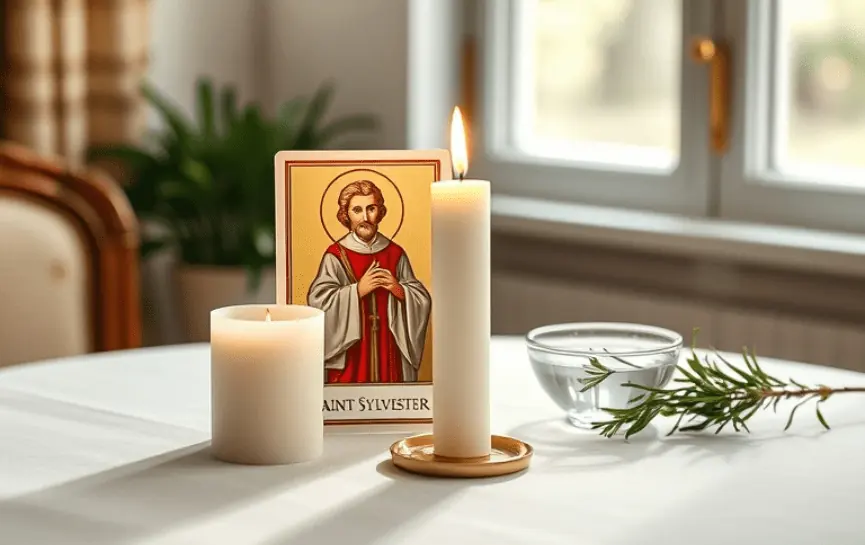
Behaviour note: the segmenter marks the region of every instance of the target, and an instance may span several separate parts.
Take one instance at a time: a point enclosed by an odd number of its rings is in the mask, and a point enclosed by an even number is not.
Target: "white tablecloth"
[[[661,422],[629,443],[567,428],[560,412],[543,394],[531,373],[521,339],[496,339],[493,346],[493,431],[516,436],[533,444],[537,451],[530,471],[513,477],[487,481],[430,480],[402,473],[390,466],[387,449],[395,439],[393,434],[327,436],[325,457],[313,464],[276,467],[247,467],[219,463],[209,456],[209,354],[205,344],[89,356],[0,371],[0,544],[36,544],[318,544],[600,544],[611,545],[778,544],[863,545],[865,537],[865,395],[838,396],[823,405],[832,430],[823,432],[809,407],[800,409],[793,429],[781,432],[789,406],[778,413],[755,416],[750,437],[732,434],[664,437],[669,422]],[[865,374],[766,360],[766,368],[805,381],[838,385],[865,384]]]

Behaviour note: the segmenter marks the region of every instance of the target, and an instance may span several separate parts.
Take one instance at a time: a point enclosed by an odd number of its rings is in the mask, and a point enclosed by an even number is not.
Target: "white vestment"
[[[310,287],[307,300],[309,305],[325,311],[325,369],[345,369],[345,351],[360,339],[363,331],[360,300],[358,294],[357,283],[352,283],[339,258],[327,251],[322,260],[316,277]],[[388,295],[387,314],[389,327],[401,354],[403,379],[406,383],[416,381],[423,354],[432,301],[427,290],[415,276],[407,256],[404,251],[397,264],[395,278],[404,290],[404,300],[400,301],[392,294]],[[345,248],[361,254],[379,253],[392,242],[386,237],[378,233],[370,244],[365,244],[354,233],[350,233],[337,242]]]

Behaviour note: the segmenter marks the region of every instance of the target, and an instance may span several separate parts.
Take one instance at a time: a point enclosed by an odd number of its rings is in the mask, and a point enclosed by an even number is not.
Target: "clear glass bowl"
[[[526,338],[529,358],[536,377],[542,387],[554,402],[565,411],[571,424],[580,428],[591,428],[592,423],[610,419],[604,408],[628,408],[631,399],[644,392],[622,384],[631,383],[649,387],[664,388],[670,380],[676,368],[683,342],[682,336],[674,331],[652,326],[626,323],[574,323],[545,326],[530,331]],[[580,379],[591,378],[587,371],[592,357],[615,373],[598,385],[584,392]]]

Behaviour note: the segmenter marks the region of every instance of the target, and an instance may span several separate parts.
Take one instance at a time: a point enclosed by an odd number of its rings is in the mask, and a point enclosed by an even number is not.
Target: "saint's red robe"
[[[378,288],[361,300],[361,311],[362,333],[360,340],[347,349],[344,369],[328,369],[326,383],[362,383],[375,382],[384,383],[403,382],[401,354],[389,326],[387,309],[390,292],[383,288]],[[397,265],[404,252],[400,246],[392,242],[387,247],[377,253],[367,254],[358,253],[343,247],[341,248],[351,268],[351,276],[355,282],[361,278],[374,261],[378,261],[379,267],[387,270],[397,279]],[[373,344],[377,344],[378,363],[376,377],[371,364]],[[342,261],[338,243],[334,243],[326,250]],[[378,343],[371,342],[374,334]]]

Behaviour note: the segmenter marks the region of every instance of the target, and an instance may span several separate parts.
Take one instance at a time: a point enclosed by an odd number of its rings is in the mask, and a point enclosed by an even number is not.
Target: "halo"
[[[387,213],[379,225],[379,231],[392,240],[398,233],[403,223],[404,217],[404,201],[398,186],[387,176],[375,170],[360,168],[356,168],[342,173],[332,180],[323,191],[320,206],[320,218],[323,229],[333,243],[340,238],[334,236],[334,233],[347,230],[336,218],[338,210],[338,195],[346,185],[362,179],[366,179],[372,182],[381,190],[387,209]],[[392,234],[387,233],[392,229]]]

